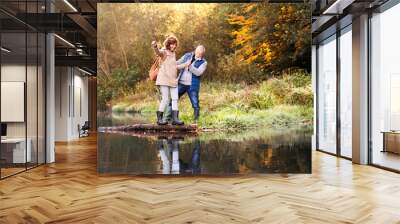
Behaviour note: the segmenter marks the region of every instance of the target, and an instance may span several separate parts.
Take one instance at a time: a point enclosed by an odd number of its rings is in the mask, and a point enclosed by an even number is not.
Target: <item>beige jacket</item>
[[[164,86],[177,87],[178,83],[178,74],[177,69],[182,69],[180,68],[186,66],[184,65],[177,66],[176,57],[175,52],[172,52],[164,48],[160,50],[156,47],[155,46],[154,50],[157,55],[162,57],[163,59],[160,66],[156,81],[156,85],[160,86]]]

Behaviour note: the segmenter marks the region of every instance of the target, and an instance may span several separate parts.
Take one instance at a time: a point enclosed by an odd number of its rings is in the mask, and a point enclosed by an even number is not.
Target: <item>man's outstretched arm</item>
[[[184,61],[186,54],[185,54],[178,60],[177,61],[177,65],[179,65],[183,63],[184,63]]]
[[[186,64],[184,59],[185,59],[186,54],[185,54],[178,60],[177,61],[177,68],[178,70],[182,69],[186,67]]]

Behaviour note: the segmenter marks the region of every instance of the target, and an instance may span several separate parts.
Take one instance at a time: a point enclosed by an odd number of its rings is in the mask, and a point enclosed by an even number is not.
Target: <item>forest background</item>
[[[154,121],[159,98],[157,89],[153,81],[148,80],[148,72],[154,60],[154,54],[150,45],[153,39],[161,45],[166,36],[173,34],[179,38],[177,58],[201,44],[206,48],[207,71],[203,74],[200,92],[201,117],[197,124],[204,128],[239,128],[265,126],[286,127],[297,125],[311,125],[313,115],[313,95],[311,85],[311,14],[309,4],[287,4],[265,3],[227,4],[204,3],[160,4],[153,3],[133,4],[99,4],[98,21],[98,111],[110,111],[117,113],[140,113],[148,117],[150,121]],[[191,123],[193,110],[186,95],[180,101],[181,118],[187,123]]]

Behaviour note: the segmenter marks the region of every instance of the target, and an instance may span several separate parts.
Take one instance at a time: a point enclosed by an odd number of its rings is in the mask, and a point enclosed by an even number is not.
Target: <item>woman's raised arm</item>
[[[154,49],[155,54],[161,57],[163,57],[163,51],[160,51],[158,48],[156,41],[152,41],[151,46],[152,44],[153,51]]]

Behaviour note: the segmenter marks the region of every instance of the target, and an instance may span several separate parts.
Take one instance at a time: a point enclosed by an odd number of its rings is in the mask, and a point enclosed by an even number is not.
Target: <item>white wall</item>
[[[1,81],[1,108],[6,108],[3,110],[1,110],[1,122],[24,122],[25,120],[24,116],[25,100],[25,82],[7,82]],[[36,108],[36,105],[33,106]]]
[[[81,72],[75,68],[69,67],[56,67],[56,76],[55,107],[55,125],[56,129],[55,136],[55,141],[67,141],[79,138],[78,125],[83,125],[88,119],[88,78]]]
[[[73,136],[77,136],[79,135],[78,130],[77,128],[78,124],[83,125],[85,121],[88,121],[88,79],[85,75],[85,77],[81,76],[83,74],[79,72],[79,75],[76,75],[77,70],[75,70],[74,81],[73,86],[74,84],[73,100],[74,98],[74,108],[72,108],[73,113],[72,126],[72,134]]]
[[[68,123],[69,111],[69,105],[68,101],[70,100],[68,94],[69,91],[70,77],[68,74],[69,69],[66,67],[56,67],[55,70],[55,141],[64,141],[68,140],[69,127]]]
[[[12,81],[25,82],[26,68],[24,63],[24,65],[12,64],[5,64],[1,66],[1,81]],[[10,137],[25,137],[25,122],[7,122],[7,136]],[[7,108],[1,108],[1,110],[7,110]]]
[[[26,89],[21,90],[20,94],[24,94],[26,90],[26,101],[22,102],[22,108],[2,107],[1,109],[3,113],[17,113],[11,110],[20,110],[19,113],[26,114],[26,120],[23,118],[21,122],[5,122],[7,125],[7,138],[23,138],[27,135],[29,147],[31,150],[32,162],[44,163],[45,155],[44,157],[45,143],[44,136],[45,132],[44,128],[45,124],[44,115],[44,85],[44,76],[41,66],[31,65],[25,66],[25,64],[12,63],[8,64],[2,64],[1,69],[1,82],[21,82],[25,83]],[[7,97],[7,95],[2,95],[2,98]],[[3,89],[2,92],[4,94]]]

